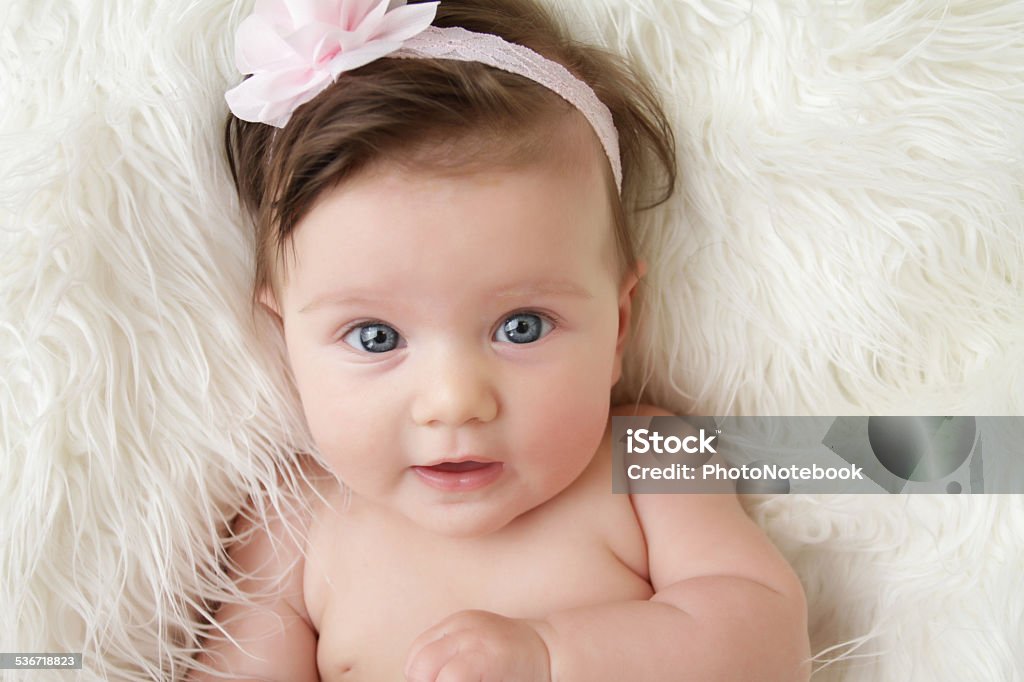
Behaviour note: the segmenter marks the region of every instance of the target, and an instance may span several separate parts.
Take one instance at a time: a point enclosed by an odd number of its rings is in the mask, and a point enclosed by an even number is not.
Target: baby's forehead
[[[584,116],[566,103],[565,108],[515,130],[481,128],[469,130],[438,132],[429,135],[416,145],[382,157],[367,167],[369,172],[401,170],[412,173],[434,173],[454,176],[494,170],[554,170],[560,173],[569,173],[583,181],[593,173],[604,179],[611,193],[617,192],[610,166],[599,139]]]
[[[559,226],[558,232],[573,232],[570,223],[582,223],[587,231],[601,232],[601,260],[614,264],[617,259],[613,208],[616,190],[610,166],[596,135],[587,121],[574,110],[520,136],[500,135],[483,130],[434,137],[403,153],[380,157],[318,197],[317,205],[325,206],[352,192],[363,195],[360,204],[367,212],[363,224],[384,225],[382,233],[373,228],[382,244],[400,232],[394,225],[411,217],[429,224],[428,212],[446,204],[443,196],[458,197],[478,184],[506,175],[535,175],[535,182],[507,183],[508,187],[537,187],[536,194],[518,194],[508,200],[509,206],[534,203],[547,209],[532,214],[536,222]],[[352,202],[324,216],[314,237],[301,228],[317,209],[300,220],[297,231],[289,236],[298,239],[303,256],[288,264],[301,269],[312,253],[320,251],[344,230],[343,225],[358,222],[338,219],[352,214]],[[418,206],[419,214],[402,209],[407,199]],[[578,253],[558,239],[561,254]],[[506,197],[493,195],[496,202],[505,201]],[[487,217],[485,210],[473,215]],[[506,240],[511,228],[504,230]],[[528,216],[520,210],[517,215]]]
[[[588,179],[581,173],[566,173],[550,166],[536,172],[531,168],[455,174],[412,173],[383,166],[332,193],[302,221],[294,234],[298,271],[311,267],[311,277],[341,278],[345,272],[358,273],[370,262],[398,272],[445,270],[448,264],[472,263],[475,269],[505,268],[509,272],[534,269],[564,269],[582,260],[614,261],[614,239],[611,213],[607,208],[600,176],[595,173]]]

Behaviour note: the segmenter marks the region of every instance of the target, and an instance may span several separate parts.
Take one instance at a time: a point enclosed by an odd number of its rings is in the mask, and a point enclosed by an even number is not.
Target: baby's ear
[[[619,312],[619,320],[615,359],[612,380],[612,385],[616,384],[621,376],[622,358],[628,335],[632,313],[632,306],[639,282],[647,271],[646,262],[641,260],[636,262],[635,268],[627,273],[620,284],[618,312]]]
[[[271,288],[267,286],[263,286],[260,290],[257,298],[260,304],[279,326],[283,326],[283,322],[278,302]]]
[[[633,269],[626,273],[620,283],[619,300],[620,317],[625,313],[628,328],[628,323],[631,305],[635,297],[638,285],[640,281],[647,272],[647,267],[646,262],[642,260],[638,260]],[[623,332],[620,319],[620,338]]]
[[[648,269],[645,260],[637,260],[632,275],[632,280],[627,276],[627,282],[631,282],[629,293],[631,300],[635,294],[636,286],[639,282],[646,274]],[[623,283],[625,286],[626,282]]]

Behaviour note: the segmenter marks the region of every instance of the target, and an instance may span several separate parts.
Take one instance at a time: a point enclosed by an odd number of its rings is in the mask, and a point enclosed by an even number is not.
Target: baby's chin
[[[518,518],[529,510],[515,506],[495,504],[496,500],[480,500],[470,503],[416,505],[415,509],[401,510],[402,514],[410,521],[424,530],[443,537],[454,539],[477,539],[492,535],[509,527]]]

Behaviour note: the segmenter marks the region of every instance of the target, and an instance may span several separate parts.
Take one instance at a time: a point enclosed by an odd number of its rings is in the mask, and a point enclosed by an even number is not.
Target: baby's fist
[[[455,613],[424,632],[412,643],[405,667],[405,675],[408,682],[550,682],[550,661],[547,646],[538,632],[539,621],[508,618],[488,611],[468,610]]]

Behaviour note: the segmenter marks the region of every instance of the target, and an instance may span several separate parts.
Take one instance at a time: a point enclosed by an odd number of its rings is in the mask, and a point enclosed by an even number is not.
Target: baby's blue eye
[[[356,327],[343,338],[344,342],[360,350],[375,353],[383,353],[391,351],[398,347],[401,338],[397,331],[388,325],[380,323],[374,323]]]
[[[524,344],[533,343],[550,332],[552,325],[548,320],[538,315],[530,313],[518,313],[508,317],[495,333],[495,341],[506,341],[517,344]]]

